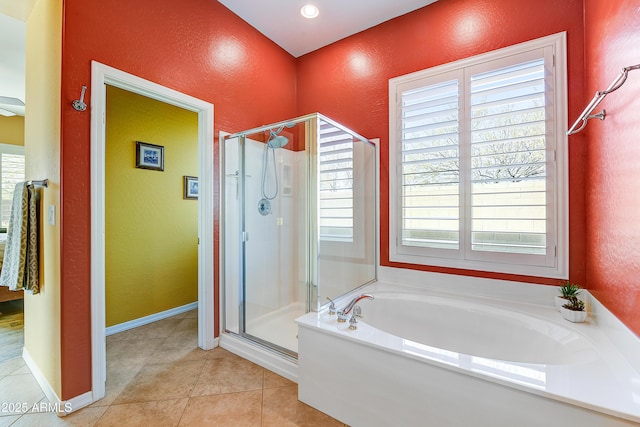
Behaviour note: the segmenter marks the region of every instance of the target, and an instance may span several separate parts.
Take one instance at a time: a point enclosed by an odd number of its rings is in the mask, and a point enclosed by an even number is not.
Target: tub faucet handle
[[[356,304],[358,302],[363,299],[368,299],[373,300],[374,296],[370,294],[365,293],[355,297],[343,308],[337,312],[338,318],[338,322],[346,322],[349,317],[351,311]]]
[[[331,302],[328,312],[329,315],[335,315],[337,310],[336,306],[334,301],[328,297],[326,297],[327,300]]]
[[[353,313],[350,319],[349,320],[349,329],[352,330],[356,330],[357,328],[358,318],[362,318],[362,311],[360,307],[361,306],[355,306],[353,309]]]

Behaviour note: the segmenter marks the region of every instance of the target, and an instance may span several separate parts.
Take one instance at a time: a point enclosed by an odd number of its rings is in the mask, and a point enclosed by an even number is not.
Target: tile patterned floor
[[[340,422],[298,401],[296,384],[221,348],[205,351],[197,348],[197,314],[190,312],[107,337],[107,382],[105,398],[66,417],[60,418],[51,413],[37,413],[14,414],[0,411],[0,427],[45,426],[225,426],[344,426]],[[46,400],[21,358],[0,362],[0,402],[24,402],[29,405]]]
[[[6,360],[21,356],[24,344],[23,327],[24,323],[23,304],[23,300],[15,300],[0,303],[0,363]]]

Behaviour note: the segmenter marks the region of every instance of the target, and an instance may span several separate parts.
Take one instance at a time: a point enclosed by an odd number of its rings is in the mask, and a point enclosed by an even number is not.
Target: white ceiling
[[[217,0],[295,57],[300,56],[391,19],[435,2],[437,0]],[[309,2],[319,8],[319,16],[313,20],[301,17],[300,8]]]
[[[6,15],[0,14],[0,97],[5,97],[16,98],[24,102],[25,98],[25,77],[26,37],[26,27],[24,22],[15,18]],[[0,98],[0,109],[10,111],[19,115],[24,115],[24,106],[17,106],[9,104],[4,104],[2,99]]]

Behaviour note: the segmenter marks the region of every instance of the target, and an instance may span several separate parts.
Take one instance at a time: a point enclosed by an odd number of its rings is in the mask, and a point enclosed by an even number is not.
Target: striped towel
[[[39,270],[38,249],[39,240],[38,235],[37,194],[34,186],[19,182],[15,187],[11,212],[7,234],[7,239],[2,270],[0,274],[0,286],[7,286],[12,290],[23,290],[35,294],[39,293],[38,268]]]

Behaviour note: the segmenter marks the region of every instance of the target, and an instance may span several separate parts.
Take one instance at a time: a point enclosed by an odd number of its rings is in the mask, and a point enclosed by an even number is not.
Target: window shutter
[[[459,249],[459,197],[460,193],[459,166],[459,81],[455,79],[401,92],[401,116],[402,120],[401,147],[402,218],[401,229],[402,244],[408,246],[449,249]]]
[[[478,251],[546,255],[547,208],[546,181],[546,129],[545,74],[543,58],[472,75],[470,80],[471,154],[471,251]]]
[[[566,122],[567,103],[566,92],[566,34],[559,33],[394,78],[389,80],[390,166],[389,261],[451,268],[566,279],[568,273],[568,178]]]
[[[352,242],[354,237],[353,226],[354,207],[353,202],[353,140],[350,134],[325,121],[320,121],[320,139],[319,146],[320,168],[320,239],[347,242]]]

